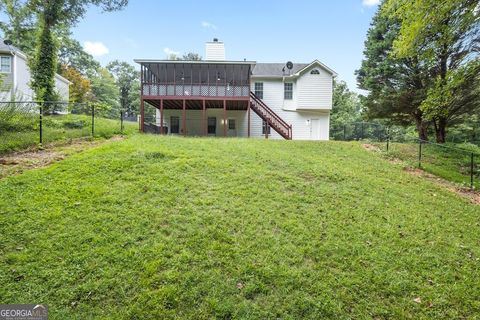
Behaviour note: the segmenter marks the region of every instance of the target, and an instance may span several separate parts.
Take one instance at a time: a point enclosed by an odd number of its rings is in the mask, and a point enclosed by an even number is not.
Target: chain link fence
[[[48,144],[69,141],[74,139],[99,137],[108,138],[117,134],[127,134],[138,130],[138,124],[133,121],[125,121],[123,112],[119,110],[117,118],[106,118],[102,116],[102,110],[97,110],[94,104],[76,104],[59,102],[12,101],[8,102],[0,102],[0,155],[13,151],[42,147]],[[77,113],[69,112],[77,109]]]
[[[480,188],[480,147],[472,142],[438,144],[433,142],[419,139],[414,132],[402,127],[394,126],[387,126],[377,123],[358,122],[358,123],[339,124],[331,126],[330,136],[332,140],[346,141],[363,141],[371,144],[378,148],[378,150],[384,152],[387,157],[404,161],[410,166],[414,168],[420,168],[430,173],[474,190]]]

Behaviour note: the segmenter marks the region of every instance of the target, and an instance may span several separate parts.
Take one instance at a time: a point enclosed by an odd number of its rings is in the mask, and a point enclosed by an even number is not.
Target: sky
[[[192,0],[173,1],[155,0],[130,0],[126,8],[118,12],[102,13],[100,9],[92,7],[81,22],[73,28],[74,37],[83,45],[85,49],[104,65],[116,59],[134,64],[133,59],[164,59],[171,53],[179,54],[195,52],[205,57],[205,42],[211,41],[214,37],[225,43],[226,56],[228,60],[248,60],[260,62],[288,62],[307,63],[317,59],[337,72],[339,81],[344,79],[352,90],[360,92],[357,88],[354,72],[360,66],[366,33],[380,0],[270,0],[238,0],[234,1]]]

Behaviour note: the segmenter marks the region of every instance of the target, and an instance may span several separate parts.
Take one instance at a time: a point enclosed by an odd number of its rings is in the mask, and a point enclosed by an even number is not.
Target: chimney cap
[[[218,38],[213,38],[213,42],[218,42]]]

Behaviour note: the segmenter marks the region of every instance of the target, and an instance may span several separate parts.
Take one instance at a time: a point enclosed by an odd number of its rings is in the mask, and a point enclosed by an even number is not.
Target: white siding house
[[[142,82],[141,91],[141,112],[140,131],[197,136],[205,135],[212,136],[265,137],[277,139],[314,140],[328,140],[333,91],[333,81],[337,74],[331,69],[317,60],[307,63],[259,63],[252,61],[233,61],[225,60],[225,51],[223,42],[215,41],[206,43],[206,59],[202,61],[178,61],[147,59],[134,60],[141,65]],[[144,116],[144,103],[156,108],[156,116],[153,122]]]
[[[16,101],[14,100],[30,101],[34,99],[34,93],[30,86],[31,78],[30,71],[27,64],[27,58],[25,54],[15,47],[6,45],[3,43],[3,39],[0,39],[0,56],[1,64],[0,73],[2,77],[2,85],[0,88],[0,101]],[[57,74],[55,75],[55,87],[63,102],[69,100],[69,89],[70,81]]]

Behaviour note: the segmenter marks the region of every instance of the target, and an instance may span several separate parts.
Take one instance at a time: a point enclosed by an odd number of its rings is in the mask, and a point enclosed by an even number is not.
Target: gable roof
[[[313,62],[309,63],[293,63],[293,67],[292,70],[288,70],[285,65],[285,63],[257,63],[252,71],[252,77],[273,77],[296,76],[300,76],[303,72],[307,70],[311,67],[317,65],[324,69],[335,77],[337,73],[318,60],[314,60]]]
[[[26,55],[18,48],[12,45],[9,46],[4,43],[4,39],[0,37],[0,53],[11,53],[9,54],[17,55],[26,60],[28,59]],[[60,80],[66,83],[71,84],[72,82],[57,73],[55,73],[55,77]]]

